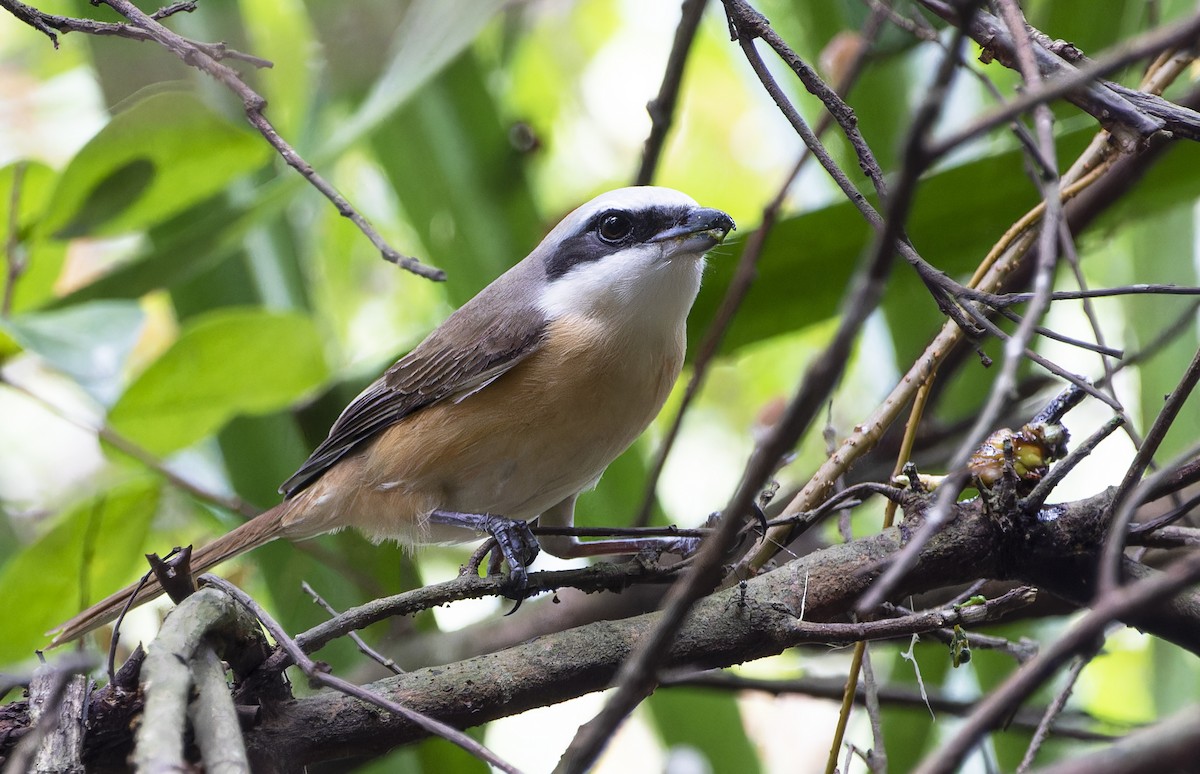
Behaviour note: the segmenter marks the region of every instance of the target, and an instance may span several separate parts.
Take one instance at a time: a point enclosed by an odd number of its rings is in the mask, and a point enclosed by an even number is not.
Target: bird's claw
[[[508,614],[515,612],[524,598],[528,583],[528,573],[526,566],[534,561],[540,551],[538,542],[527,522],[498,516],[487,515],[481,527],[496,540],[498,552],[509,565],[509,577],[502,590],[506,597],[516,600],[517,604]]]

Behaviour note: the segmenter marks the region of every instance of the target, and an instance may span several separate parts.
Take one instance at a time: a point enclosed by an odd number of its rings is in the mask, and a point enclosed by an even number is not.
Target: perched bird
[[[571,526],[577,495],[595,485],[605,468],[637,438],[661,409],[684,361],[686,318],[699,289],[705,254],[736,227],[727,213],[702,207],[684,193],[661,187],[631,187],[605,193],[573,211],[525,258],[472,298],[352,402],[308,460],[281,488],[284,501],[193,553],[190,566],[197,573],[277,538],[299,540],[353,526],[375,541],[390,539],[406,544],[463,541],[480,532],[494,535],[519,589],[539,546],[526,521],[537,517],[542,526]],[[678,546],[669,539],[620,539],[585,542],[562,536],[541,537],[540,547],[560,558]],[[115,618],[134,589],[130,587],[89,608],[60,627],[55,643],[71,640]],[[136,605],[163,592],[153,580],[135,599]]]

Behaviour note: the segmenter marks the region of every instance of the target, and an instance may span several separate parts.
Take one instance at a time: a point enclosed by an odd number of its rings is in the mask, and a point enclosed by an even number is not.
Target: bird
[[[563,558],[638,551],[643,548],[680,549],[679,538],[633,538],[584,541],[561,535],[534,537],[527,523],[536,518],[540,526],[572,526],[578,494],[595,486],[607,466],[632,444],[659,412],[683,368],[686,319],[699,290],[706,254],[736,228],[730,216],[669,187],[637,186],[605,192],[566,215],[532,252],[458,309],[346,406],[324,440],[280,489],[283,501],[194,552],[190,565],[196,574],[275,539],[301,540],[353,526],[374,542],[392,540],[409,547],[425,543],[463,542],[487,533],[495,538],[516,590],[524,589],[528,565],[541,549]],[[54,645],[70,641],[114,619],[133,594],[134,606],[163,593],[153,579],[139,591],[134,584],[88,608],[55,630]]]

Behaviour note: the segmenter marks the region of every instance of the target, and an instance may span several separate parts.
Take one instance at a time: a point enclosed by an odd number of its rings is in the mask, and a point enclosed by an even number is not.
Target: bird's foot
[[[460,527],[486,533],[495,539],[499,554],[509,566],[509,577],[504,596],[521,601],[528,584],[528,572],[526,568],[538,555],[540,547],[527,522],[495,515],[463,513],[451,511],[435,510],[430,515],[430,521],[434,523]]]

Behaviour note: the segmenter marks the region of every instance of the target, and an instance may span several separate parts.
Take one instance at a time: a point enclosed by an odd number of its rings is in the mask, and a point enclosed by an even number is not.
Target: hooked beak
[[[735,230],[736,226],[730,216],[720,210],[709,208],[697,208],[689,213],[683,221],[657,234],[649,242],[677,242],[669,252],[674,253],[685,252],[696,253],[705,251],[722,242],[730,231]]]

